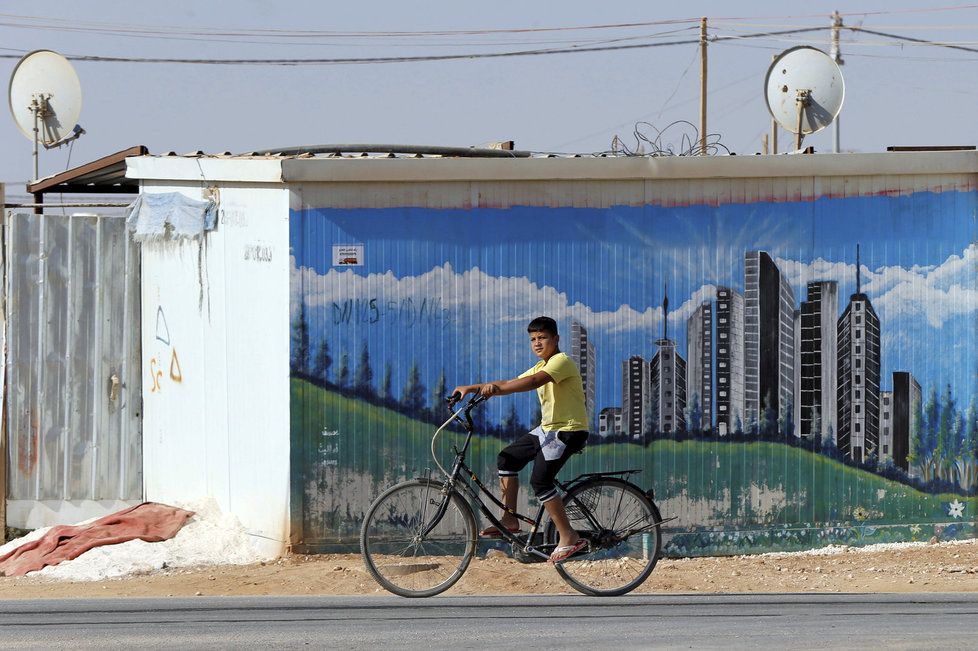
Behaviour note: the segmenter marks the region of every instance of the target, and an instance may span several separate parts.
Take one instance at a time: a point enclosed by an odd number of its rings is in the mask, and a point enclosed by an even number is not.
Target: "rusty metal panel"
[[[8,388],[6,421],[9,434],[9,500],[102,501],[137,500],[142,498],[141,464],[139,338],[138,251],[128,239],[123,218],[84,214],[70,215],[13,213],[7,223],[7,336],[10,346],[7,367]]]

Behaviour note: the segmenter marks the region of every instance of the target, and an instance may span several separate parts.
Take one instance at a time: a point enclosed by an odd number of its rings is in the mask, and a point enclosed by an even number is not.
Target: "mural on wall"
[[[292,214],[292,427],[305,541],[324,544],[354,540],[362,512],[384,486],[430,468],[430,435],[444,416],[443,397],[456,384],[513,377],[535,363],[527,342],[525,323],[539,314],[555,317],[561,329],[560,345],[581,367],[592,425],[588,449],[561,473],[566,479],[581,471],[639,468],[665,514],[680,516],[667,537],[666,553],[687,554],[803,548],[833,542],[853,543],[974,536],[978,475],[978,338],[978,243],[975,226],[978,192],[947,191],[795,202],[595,208],[423,209],[305,209]],[[480,433],[470,459],[482,476],[494,476],[495,456],[502,444],[538,424],[536,395],[522,394],[491,400],[479,415]]]

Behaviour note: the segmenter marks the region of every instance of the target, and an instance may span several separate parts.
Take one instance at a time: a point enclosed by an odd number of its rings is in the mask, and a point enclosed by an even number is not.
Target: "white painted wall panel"
[[[236,185],[221,187],[218,230],[207,234],[202,246],[195,241],[143,245],[144,466],[146,499],[167,502],[213,497],[224,511],[234,514],[254,538],[255,544],[270,553],[280,553],[288,536],[289,447],[288,192],[283,186]],[[144,193],[179,191],[197,200],[202,196],[200,186],[146,183]]]

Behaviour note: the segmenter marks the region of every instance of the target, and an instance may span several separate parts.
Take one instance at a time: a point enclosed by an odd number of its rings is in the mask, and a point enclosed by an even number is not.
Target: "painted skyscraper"
[[[800,399],[797,416],[800,427],[800,436],[806,439],[817,438],[834,441],[838,429],[837,414],[838,312],[838,286],[836,281],[816,281],[807,283],[807,300],[801,303],[800,372]]]
[[[881,357],[880,322],[868,297],[861,292],[859,258],[857,245],[856,289],[838,322],[838,430],[836,439],[838,449],[845,455],[857,461],[863,461],[873,454],[879,455],[880,391],[880,367]]]
[[[793,409],[794,393],[794,292],[770,256],[765,251],[748,251],[745,255],[745,359],[745,418],[748,423],[757,423],[759,431],[776,423],[763,423],[764,407],[772,407],[775,421],[786,416]]]
[[[704,301],[693,313],[687,321],[687,394],[689,406],[693,404],[694,395],[698,403],[700,416],[699,429],[706,430],[712,429],[713,423],[713,307],[711,301]],[[688,427],[694,427],[694,423],[688,423]]]
[[[743,411],[744,405],[744,297],[738,291],[727,287],[718,287],[716,297],[716,352],[715,356],[716,396],[716,423],[718,434],[723,435],[736,432],[738,427],[745,427]]]
[[[880,419],[879,426],[880,448],[879,460],[882,462],[888,459],[892,460],[893,450],[893,392],[880,390]]]
[[[598,432],[601,437],[615,436],[621,433],[622,429],[622,407],[606,407],[601,410],[598,420]]]
[[[650,402],[649,365],[642,356],[632,356],[622,363],[622,399],[621,432],[627,434],[632,440],[642,440],[651,422],[651,417],[649,411]]]
[[[570,356],[578,365],[581,374],[586,404],[586,408],[589,420],[593,422],[595,415],[596,369],[596,354],[594,344],[589,340],[587,328],[574,319],[571,323],[571,337]]]
[[[657,350],[650,364],[651,404],[652,430],[659,432],[672,432],[686,429],[685,415],[686,401],[686,360],[677,352],[676,342],[668,338],[668,296],[663,300],[663,336],[655,342]]]
[[[793,408],[793,429],[792,434],[796,437],[801,437],[801,429],[799,420],[797,413],[801,404],[801,349],[800,345],[801,339],[801,314],[800,310],[795,310],[793,318],[793,336],[795,344],[793,363],[793,383],[794,391],[792,400]]]
[[[910,449],[910,443],[915,433],[916,422],[914,417],[922,398],[921,387],[910,372],[900,371],[892,373],[892,392],[881,392],[880,444],[881,448],[879,459],[892,458],[893,464],[909,472],[908,456]]]

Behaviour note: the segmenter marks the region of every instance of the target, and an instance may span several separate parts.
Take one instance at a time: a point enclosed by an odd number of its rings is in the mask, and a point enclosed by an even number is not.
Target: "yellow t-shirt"
[[[541,426],[546,431],[588,431],[588,423],[582,379],[576,363],[565,353],[559,352],[545,362],[542,360],[519,376],[520,378],[530,376],[540,371],[546,372],[553,379],[536,390],[541,406],[542,419]]]

